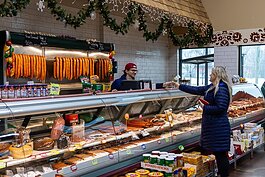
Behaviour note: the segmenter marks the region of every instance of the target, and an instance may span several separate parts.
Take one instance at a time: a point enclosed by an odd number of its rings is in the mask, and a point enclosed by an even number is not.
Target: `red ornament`
[[[13,45],[12,44],[12,42],[10,41],[6,41],[6,45],[9,46]]]

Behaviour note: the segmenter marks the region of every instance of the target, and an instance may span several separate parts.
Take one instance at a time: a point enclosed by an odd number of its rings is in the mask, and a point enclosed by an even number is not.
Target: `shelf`
[[[118,105],[125,105],[127,104],[144,102],[156,100],[170,99],[188,97],[195,98],[198,96],[193,96],[189,94],[182,92],[178,90],[155,90],[151,91],[141,91],[122,93],[109,94],[93,95],[90,96],[85,94],[64,96],[59,96],[55,97],[49,96],[38,99],[30,98],[26,99],[22,99],[4,100],[0,104],[0,118],[16,117],[21,116],[26,116],[42,114],[54,113],[56,112],[78,110],[91,108],[95,108]]]

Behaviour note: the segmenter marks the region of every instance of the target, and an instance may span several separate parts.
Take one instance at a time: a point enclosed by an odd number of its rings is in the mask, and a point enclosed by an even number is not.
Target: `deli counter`
[[[0,174],[10,176],[53,176],[57,175],[68,176],[97,176],[109,174],[116,170],[136,163],[142,160],[142,154],[155,150],[168,151],[176,150],[183,151],[187,147],[199,141],[200,133],[201,112],[196,103],[199,97],[174,89],[166,90],[134,91],[111,93],[100,93],[96,95],[88,95],[84,94],[76,95],[50,96],[39,98],[3,99],[0,104],[1,135],[0,156]],[[233,101],[229,108],[229,117],[231,125],[234,129],[245,122],[259,122],[264,120],[264,99],[259,89],[252,84],[233,85]]]

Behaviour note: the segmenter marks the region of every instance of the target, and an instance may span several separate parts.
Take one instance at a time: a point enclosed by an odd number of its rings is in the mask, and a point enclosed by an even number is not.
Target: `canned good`
[[[153,164],[157,164],[157,160],[158,156],[156,155],[151,155],[150,158],[150,163]]]
[[[174,166],[174,158],[170,157],[169,157],[165,159],[165,166],[172,167]]]
[[[143,154],[143,160],[145,163],[149,163],[150,162],[150,158],[151,154]]]
[[[15,98],[21,98],[21,90],[20,85],[17,85],[15,88]]]
[[[135,173],[128,173],[124,176],[129,177],[140,177],[140,175]]]
[[[176,155],[169,156],[169,157],[174,159],[173,166],[177,167],[177,155],[175,154]]]
[[[183,171],[182,168],[179,168],[175,170],[174,173],[174,177],[184,177]]]
[[[166,155],[171,156],[175,156],[177,154],[173,153],[169,153]]]
[[[152,172],[147,175],[150,177],[163,177],[164,176],[163,173],[159,172]]]
[[[164,173],[164,177],[173,177],[173,174],[171,173]]]
[[[27,89],[25,85],[21,88],[21,97],[24,98],[28,97]]]
[[[188,173],[186,169],[182,169],[183,177],[187,177],[188,175]]]
[[[2,90],[2,99],[7,99],[8,97],[8,87],[6,86],[4,86]]]
[[[15,98],[15,95],[14,86],[10,85],[8,88],[8,98]]]
[[[141,169],[137,170],[136,169],[135,173],[140,175],[140,177],[148,177],[148,174],[151,172],[149,170]]]
[[[160,155],[160,151],[152,151],[152,155]]]
[[[163,156],[159,156],[157,159],[157,164],[163,166],[165,165],[165,157]]]
[[[177,167],[184,167],[184,163],[183,156],[182,154],[178,154],[177,157]]]
[[[167,156],[168,154],[168,152],[160,152],[160,156]]]

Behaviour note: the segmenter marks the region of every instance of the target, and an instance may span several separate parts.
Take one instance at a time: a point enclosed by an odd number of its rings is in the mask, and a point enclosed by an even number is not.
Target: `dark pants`
[[[221,177],[228,177],[229,175],[229,161],[227,156],[227,152],[214,152],[213,154],[215,155],[217,164],[218,171],[218,175],[219,173]]]

